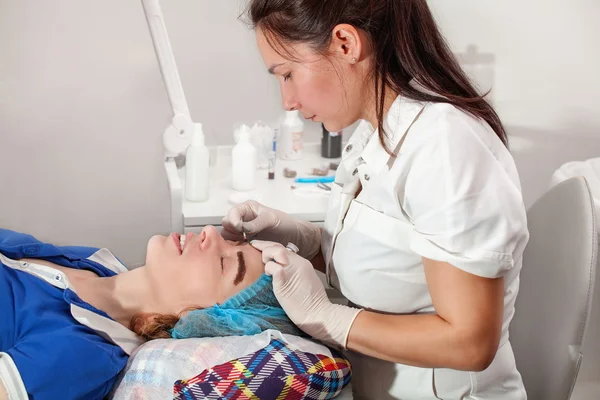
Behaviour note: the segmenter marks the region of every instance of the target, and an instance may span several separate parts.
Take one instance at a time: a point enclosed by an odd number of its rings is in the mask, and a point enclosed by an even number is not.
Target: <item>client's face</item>
[[[146,265],[161,299],[173,307],[172,312],[178,313],[190,307],[209,307],[217,303],[221,303],[254,283],[265,272],[261,253],[247,243],[225,241],[213,226],[206,226],[199,235],[188,232],[183,250],[180,246],[178,233],[167,236],[155,236],[150,239],[147,250]]]

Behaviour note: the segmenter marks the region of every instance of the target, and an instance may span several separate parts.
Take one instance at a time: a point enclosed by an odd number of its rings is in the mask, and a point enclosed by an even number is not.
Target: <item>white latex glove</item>
[[[267,207],[254,200],[250,200],[233,207],[222,220],[223,229],[221,233],[225,239],[234,240],[239,240],[243,238],[242,232],[246,233],[250,239],[256,239],[276,242],[285,245],[290,242],[296,245],[299,249],[299,253],[303,258],[311,259],[319,253],[321,241],[321,229],[308,221],[303,221],[292,217],[281,211]]]
[[[346,348],[348,335],[355,318],[361,310],[337,304],[331,303],[327,296],[324,288],[311,263],[278,243],[255,240],[250,244],[262,252],[262,259],[265,264],[265,273],[272,276],[275,295],[288,316],[299,328],[316,339],[339,347]]]

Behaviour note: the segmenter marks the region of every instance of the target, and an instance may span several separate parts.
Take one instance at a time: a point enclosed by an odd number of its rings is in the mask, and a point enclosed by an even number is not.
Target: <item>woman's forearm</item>
[[[487,279],[466,272],[447,263],[423,258],[426,279],[436,314],[386,315],[363,311],[359,313],[350,329],[347,345],[350,349],[382,359],[404,364],[422,367],[433,367],[472,371],[484,370],[493,361],[499,344],[502,331],[504,299],[504,278]]]
[[[362,311],[355,320],[349,333],[347,347],[351,350],[377,358],[407,365],[428,368],[448,368],[460,370],[477,371],[485,369],[493,359],[499,342],[462,331],[456,328],[436,314],[386,315],[366,311]]]

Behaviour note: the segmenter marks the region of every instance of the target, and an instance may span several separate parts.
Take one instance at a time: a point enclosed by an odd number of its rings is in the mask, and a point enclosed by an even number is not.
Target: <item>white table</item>
[[[211,149],[211,157],[216,158],[215,162],[211,162],[209,184],[209,199],[204,202],[190,202],[185,199],[185,167],[178,170],[173,160],[165,162],[170,193],[171,203],[171,230],[175,232],[197,232],[207,225],[220,226],[222,218],[232,206],[229,200],[231,194],[236,193],[231,187],[231,146],[223,146]],[[320,157],[320,144],[305,144],[303,159],[291,161],[277,159],[276,164],[275,180],[267,180],[267,170],[257,170],[257,181],[256,190],[250,193],[256,196],[258,201],[265,205],[285,212],[294,217],[322,224],[325,218],[328,198],[326,191],[316,194],[300,193],[290,187],[305,188],[309,187],[316,188],[316,184],[298,184],[291,178],[285,178],[282,171],[285,167],[296,170],[299,176],[308,176],[310,170],[334,162],[338,163],[341,159],[328,159]],[[332,176],[336,171],[329,171]]]

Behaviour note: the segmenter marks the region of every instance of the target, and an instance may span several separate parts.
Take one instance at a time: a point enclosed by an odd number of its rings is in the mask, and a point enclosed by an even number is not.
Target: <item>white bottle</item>
[[[209,192],[208,188],[209,184],[209,151],[205,144],[202,123],[196,123],[194,133],[192,137],[192,141],[186,152],[185,191],[187,201],[202,202],[208,200]]]
[[[302,158],[304,143],[304,124],[300,116],[300,112],[296,110],[294,111],[286,111],[286,116],[281,125],[280,132],[280,136],[278,146],[280,158],[286,160],[297,160]]]
[[[250,191],[255,189],[256,181],[257,159],[257,153],[256,149],[252,144],[250,140],[250,128],[246,125],[242,125],[239,131],[239,138],[237,143],[232,150],[232,188],[237,191]]]

